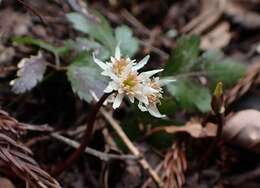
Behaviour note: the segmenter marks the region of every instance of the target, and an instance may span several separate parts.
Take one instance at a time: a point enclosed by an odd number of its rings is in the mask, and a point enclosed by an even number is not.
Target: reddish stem
[[[217,113],[216,115],[216,119],[217,123],[216,121],[218,127],[217,128],[217,133],[215,138],[209,147],[209,148],[203,156],[201,161],[198,166],[201,167],[203,167],[207,165],[208,164],[204,161],[208,161],[209,158],[212,154],[218,145],[221,139],[222,134],[223,130],[224,122],[224,114],[222,113]]]
[[[80,145],[66,160],[59,164],[58,164],[56,168],[55,167],[52,174],[55,176],[58,176],[72,165],[81,155],[85,150],[85,149],[89,143],[94,127],[94,123],[96,119],[97,113],[98,115],[99,110],[104,102],[111,93],[105,93],[99,100],[95,105],[92,111],[89,116],[88,122],[87,123],[87,127],[84,134]]]

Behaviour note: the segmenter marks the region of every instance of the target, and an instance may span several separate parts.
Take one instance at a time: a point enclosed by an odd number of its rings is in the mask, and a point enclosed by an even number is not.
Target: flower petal
[[[90,90],[90,93],[93,98],[96,103],[99,99],[96,94],[93,90]]]
[[[124,96],[124,94],[117,94],[117,95],[113,104],[113,108],[115,109],[119,107],[121,103]]]
[[[133,67],[133,70],[138,70],[145,66],[147,63],[150,57],[148,54],[147,56],[146,56],[138,63]]]
[[[145,95],[141,94],[137,94],[135,97],[136,99],[145,104],[148,105],[149,103],[148,99]]]
[[[105,88],[104,92],[106,93],[110,93],[114,90],[112,82],[109,82],[108,86]]]
[[[144,103],[139,102],[138,106],[141,111],[143,112],[147,111],[147,108],[142,104]]]
[[[165,69],[155,69],[157,70],[148,71],[140,73],[140,75],[138,75],[144,79],[147,79],[156,74],[163,71]]]
[[[156,105],[149,105],[147,109],[148,109],[148,111],[151,115],[155,117],[160,118],[166,117],[166,115],[162,115],[159,111]]]
[[[117,76],[111,71],[110,66],[109,68],[105,70],[102,72],[101,71],[101,75],[110,77],[111,79],[117,82],[119,82],[119,80],[118,76]]]
[[[104,70],[107,68],[107,65],[103,62],[95,57],[95,56],[93,52],[93,59],[96,64]]]
[[[115,49],[115,57],[118,61],[121,57],[120,44],[118,44]]]
[[[158,81],[158,82],[160,86],[164,86],[170,83],[175,82],[176,82],[176,79],[172,78],[172,79],[166,77],[166,78],[159,80]]]
[[[111,55],[110,60],[112,64],[116,62],[116,59],[112,56]]]
[[[134,99],[136,99],[132,96],[128,96],[129,99],[131,103],[134,103]]]
[[[143,92],[144,93],[149,95],[150,94],[158,93],[161,92],[151,87],[145,86],[144,85]]]

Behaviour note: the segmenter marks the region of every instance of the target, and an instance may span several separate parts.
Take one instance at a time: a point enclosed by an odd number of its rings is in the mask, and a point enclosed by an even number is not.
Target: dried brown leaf
[[[198,119],[192,119],[191,121],[187,122],[184,126],[180,126],[174,125],[162,127],[158,127],[151,130],[151,133],[154,133],[160,131],[164,131],[168,133],[172,133],[185,132],[189,134],[193,137],[198,138],[208,137],[212,137],[216,135],[217,126],[209,122],[204,128],[201,123]]]
[[[205,50],[212,50],[222,48],[229,44],[230,41],[232,37],[232,35],[230,31],[230,26],[228,22],[221,22],[221,23],[217,25],[214,29],[202,37],[201,44],[201,48]]]
[[[201,11],[199,15],[193,19],[186,25],[182,28],[181,32],[184,33],[194,34],[196,35],[204,33],[206,31],[213,26],[219,20],[223,13],[226,2],[225,0],[221,0],[217,1],[213,0],[203,0],[202,3]]]
[[[248,6],[248,1],[247,3],[243,3],[234,1],[226,1],[225,10],[225,14],[232,18],[234,22],[235,22],[249,29],[255,29],[260,27],[260,15],[258,12],[251,10],[250,11],[250,7],[244,5],[247,4]]]

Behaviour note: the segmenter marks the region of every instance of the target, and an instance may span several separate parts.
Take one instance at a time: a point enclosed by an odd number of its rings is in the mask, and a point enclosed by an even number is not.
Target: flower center
[[[113,68],[112,66],[113,72],[117,75],[121,75],[124,70],[129,63],[126,59],[121,58],[121,59],[115,61],[115,63],[113,63]]]
[[[159,101],[159,97],[155,94],[151,94],[147,96],[149,103],[153,104],[157,104]]]
[[[155,93],[147,95],[147,96],[149,103],[154,104],[160,103],[160,98],[162,98],[162,94],[163,92],[161,87],[155,80],[151,80],[148,84],[148,86],[149,86],[154,89],[158,91],[158,93]]]
[[[132,95],[136,92],[138,84],[139,84],[138,76],[137,73],[133,72],[132,72],[128,74],[126,79],[122,82],[122,86],[124,90],[126,93],[127,94]]]

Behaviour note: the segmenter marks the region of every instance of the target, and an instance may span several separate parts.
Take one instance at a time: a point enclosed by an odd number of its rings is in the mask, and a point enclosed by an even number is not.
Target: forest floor
[[[123,188],[145,188],[152,187],[179,188],[221,188],[230,187],[251,188],[260,187],[260,86],[260,0],[167,0],[163,1],[155,0],[134,1],[112,0],[105,1],[57,0],[34,1],[30,0],[2,0],[0,6],[0,173],[0,187],[48,187],[79,188]],[[78,146],[84,133],[85,126],[94,104],[84,92],[90,87],[100,84],[100,77],[86,78],[86,85],[78,88],[71,77],[73,64],[77,65],[83,48],[89,53],[97,49],[108,53],[110,31],[105,25],[86,29],[79,17],[72,17],[72,12],[82,15],[91,21],[100,19],[93,14],[94,10],[103,15],[118,38],[118,26],[126,25],[128,29],[121,31],[124,39],[130,39],[123,44],[129,47],[126,51],[139,60],[147,54],[151,56],[146,69],[164,68],[162,75],[166,78],[173,77],[177,80],[176,85],[169,85],[165,91],[160,110],[167,115],[167,119],[159,120],[137,111],[137,107],[126,100],[118,109],[114,110],[109,105],[102,107],[96,119],[95,126],[87,151],[58,177],[54,172],[57,164],[61,164]],[[21,60],[29,62],[37,53],[36,58],[45,58],[46,66],[34,68],[29,66],[16,67]],[[224,84],[223,92],[213,94],[219,80]],[[10,86],[10,82],[18,77],[25,79],[22,84]],[[33,155],[18,146],[21,144],[32,151]],[[182,36],[187,36],[183,41],[179,40]],[[212,75],[209,70],[218,72]],[[83,94],[77,91],[83,88]],[[220,66],[214,66],[221,61]],[[225,107],[225,111],[218,111]]]

